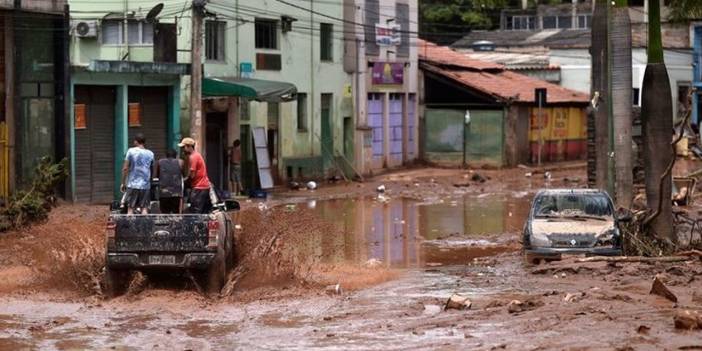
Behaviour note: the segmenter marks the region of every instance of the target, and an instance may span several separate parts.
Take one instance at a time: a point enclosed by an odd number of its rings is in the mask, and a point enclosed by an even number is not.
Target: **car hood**
[[[596,237],[603,235],[610,230],[614,228],[614,221],[612,220],[604,221],[592,219],[588,219],[581,221],[572,221],[565,219],[561,220],[533,219],[531,226],[531,230],[533,234],[540,234],[544,235],[557,234],[574,234],[593,235]]]

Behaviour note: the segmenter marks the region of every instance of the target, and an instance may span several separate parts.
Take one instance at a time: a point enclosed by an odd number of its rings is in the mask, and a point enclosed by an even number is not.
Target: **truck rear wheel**
[[[105,292],[106,296],[111,298],[119,296],[125,294],[127,290],[131,281],[132,276],[131,271],[127,270],[119,270],[106,267],[105,280]]]
[[[226,266],[224,254],[224,250],[220,248],[212,263],[208,269],[206,273],[206,292],[213,295],[219,294],[221,290],[225,283],[226,277]]]

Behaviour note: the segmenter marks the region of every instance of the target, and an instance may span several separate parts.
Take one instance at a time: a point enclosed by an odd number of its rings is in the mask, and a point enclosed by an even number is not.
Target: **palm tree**
[[[660,213],[650,222],[650,229],[660,238],[675,242],[676,238],[673,227],[671,196],[672,180],[668,177],[662,181],[661,178],[673,157],[670,145],[672,138],[673,125],[672,120],[672,104],[671,91],[668,74],[664,61],[661,34],[660,0],[649,0],[648,61],[644,76],[642,88],[642,111],[643,145],[646,195],[648,208],[656,210],[660,207]]]
[[[611,53],[612,57],[611,66],[612,116],[615,133],[613,133],[614,145],[616,183],[615,184],[616,203],[618,207],[631,208],[633,193],[632,126],[632,47],[631,24],[627,7],[627,0],[617,0],[612,12],[611,25]]]
[[[607,157],[608,149],[608,136],[609,130],[608,126],[609,104],[608,51],[608,27],[607,12],[608,0],[596,0],[592,21],[591,42],[591,46],[590,51],[592,63],[591,78],[591,86],[592,96],[600,96],[599,105],[594,109],[590,118],[594,118],[595,146],[595,187],[604,190],[607,186],[608,173],[607,171],[608,161]]]

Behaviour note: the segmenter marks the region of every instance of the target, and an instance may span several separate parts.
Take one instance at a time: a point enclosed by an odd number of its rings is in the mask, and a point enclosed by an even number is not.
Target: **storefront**
[[[146,147],[153,151],[157,159],[165,156],[167,149],[175,147],[180,138],[180,76],[188,73],[188,65],[169,63],[147,63],[104,61],[94,61],[85,69],[75,69],[72,79],[71,138],[71,178],[74,201],[89,203],[107,203],[118,197],[121,178],[121,166],[127,149],[132,146],[133,137],[139,133],[146,137]]]

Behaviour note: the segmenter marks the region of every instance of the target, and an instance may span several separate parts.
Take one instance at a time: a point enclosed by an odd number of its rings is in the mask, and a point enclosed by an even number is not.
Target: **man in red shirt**
[[[188,178],[192,189],[190,193],[189,200],[190,205],[189,212],[202,214],[209,213],[212,208],[212,204],[210,200],[210,184],[205,163],[203,157],[195,149],[195,140],[191,138],[186,137],[178,145],[188,157],[189,174]]]

